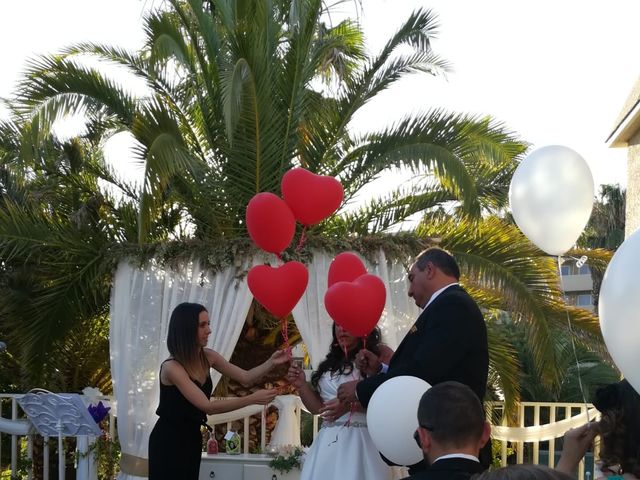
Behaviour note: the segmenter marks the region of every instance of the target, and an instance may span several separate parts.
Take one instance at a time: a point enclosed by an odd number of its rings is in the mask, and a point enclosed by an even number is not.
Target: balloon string
[[[350,427],[351,425],[352,418],[355,410],[355,402],[351,402],[350,405],[350,409],[349,416],[344,426],[346,427]]]
[[[561,267],[562,263],[562,259],[559,254],[557,258],[558,262],[558,268],[561,290],[565,299],[565,312],[566,312],[568,328],[574,357],[576,363],[578,383],[579,387],[585,407],[585,411],[587,418],[587,422],[590,422],[589,415],[589,410],[582,380],[581,370],[576,348],[573,329],[566,297],[564,287]]]
[[[288,329],[288,322],[287,320],[284,316],[281,320],[281,332],[284,342],[285,346],[285,350],[287,353],[289,359],[293,358],[292,357],[292,352],[289,344]]]
[[[297,246],[296,247],[296,253],[300,251],[306,240],[305,233],[307,226],[305,225],[302,230],[300,238]]]

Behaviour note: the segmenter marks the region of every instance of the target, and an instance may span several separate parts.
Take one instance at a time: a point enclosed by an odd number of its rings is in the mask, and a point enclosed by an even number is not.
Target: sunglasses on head
[[[413,435],[413,437],[415,441],[419,448],[423,448],[422,447],[419,434],[418,429],[416,429]],[[434,429],[432,426],[419,424],[419,428],[424,428],[424,429],[432,432]]]

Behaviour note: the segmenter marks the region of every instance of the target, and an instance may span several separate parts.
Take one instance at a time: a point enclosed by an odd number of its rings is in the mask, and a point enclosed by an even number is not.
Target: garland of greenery
[[[299,447],[294,447],[290,451],[281,453],[274,457],[269,463],[270,468],[278,471],[282,474],[285,474],[295,468],[301,469],[301,459],[305,452]]]
[[[129,258],[142,266],[152,260],[161,266],[177,267],[193,259],[199,259],[205,268],[213,273],[220,271],[230,266],[234,266],[240,270],[247,259],[251,260],[257,256],[262,258],[265,262],[273,262],[274,256],[258,249],[248,237],[237,237],[229,240],[224,239],[208,240],[192,239],[180,241],[170,241],[146,245],[128,244],[114,245],[110,251],[115,267],[120,259]],[[284,261],[296,260],[308,264],[312,261],[313,251],[322,251],[334,254],[345,251],[355,251],[372,263],[377,263],[378,252],[382,249],[389,260],[405,263],[423,249],[435,243],[432,239],[420,238],[411,232],[401,232],[394,234],[380,234],[349,238],[331,238],[320,235],[306,235],[304,245],[299,249],[295,248],[299,239],[294,239],[290,248],[283,253],[282,257]],[[247,272],[239,272],[240,277]]]

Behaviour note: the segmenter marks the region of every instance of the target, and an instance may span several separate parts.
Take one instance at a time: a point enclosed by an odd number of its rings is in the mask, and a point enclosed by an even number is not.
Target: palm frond
[[[80,112],[92,113],[101,111],[105,108],[115,115],[123,125],[131,125],[135,107],[135,99],[113,81],[105,77],[95,69],[82,66],[60,56],[44,56],[29,63],[25,79],[20,83],[15,102],[19,111],[33,118],[37,116],[44,133],[48,133],[54,121],[65,116]]]

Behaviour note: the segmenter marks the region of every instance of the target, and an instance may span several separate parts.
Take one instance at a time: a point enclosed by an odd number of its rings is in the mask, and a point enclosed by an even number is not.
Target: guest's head
[[[557,471],[546,466],[540,465],[520,464],[522,465],[512,465],[493,470],[488,470],[477,476],[471,477],[475,480],[571,480],[574,478],[565,473]]]
[[[414,299],[416,304],[422,309],[431,297],[433,293],[448,284],[459,281],[460,275],[460,271],[458,265],[452,255],[440,248],[432,247],[423,251],[415,258],[414,262],[410,268],[408,278],[410,283],[409,288],[408,295]]]
[[[601,388],[596,391],[594,405],[601,413],[600,429],[601,433],[601,444],[600,459],[603,463],[603,468],[621,467],[622,471],[640,477],[640,396],[625,379]]]
[[[490,435],[490,425],[486,420],[482,404],[474,392],[466,385],[452,381],[436,384],[425,392],[420,401],[418,409],[418,420],[419,426],[416,432],[415,437],[423,451],[425,457],[430,464],[440,456],[454,453],[471,455],[478,457],[479,452],[488,440]]]
[[[207,310],[202,304],[184,302],[176,306],[171,315],[169,323],[167,339],[167,348],[172,357],[180,362],[191,376],[197,376],[198,370],[209,367],[202,348],[207,345],[208,338],[211,332],[209,325],[209,318]]]
[[[326,357],[320,364],[317,370],[313,372],[311,379],[312,386],[316,387],[322,374],[328,371],[337,374],[350,373],[354,367],[354,361],[357,353],[364,347],[378,356],[380,352],[379,347],[381,340],[381,336],[380,331],[377,327],[367,336],[365,341],[361,338],[353,335],[336,323],[332,323],[332,343]]]

